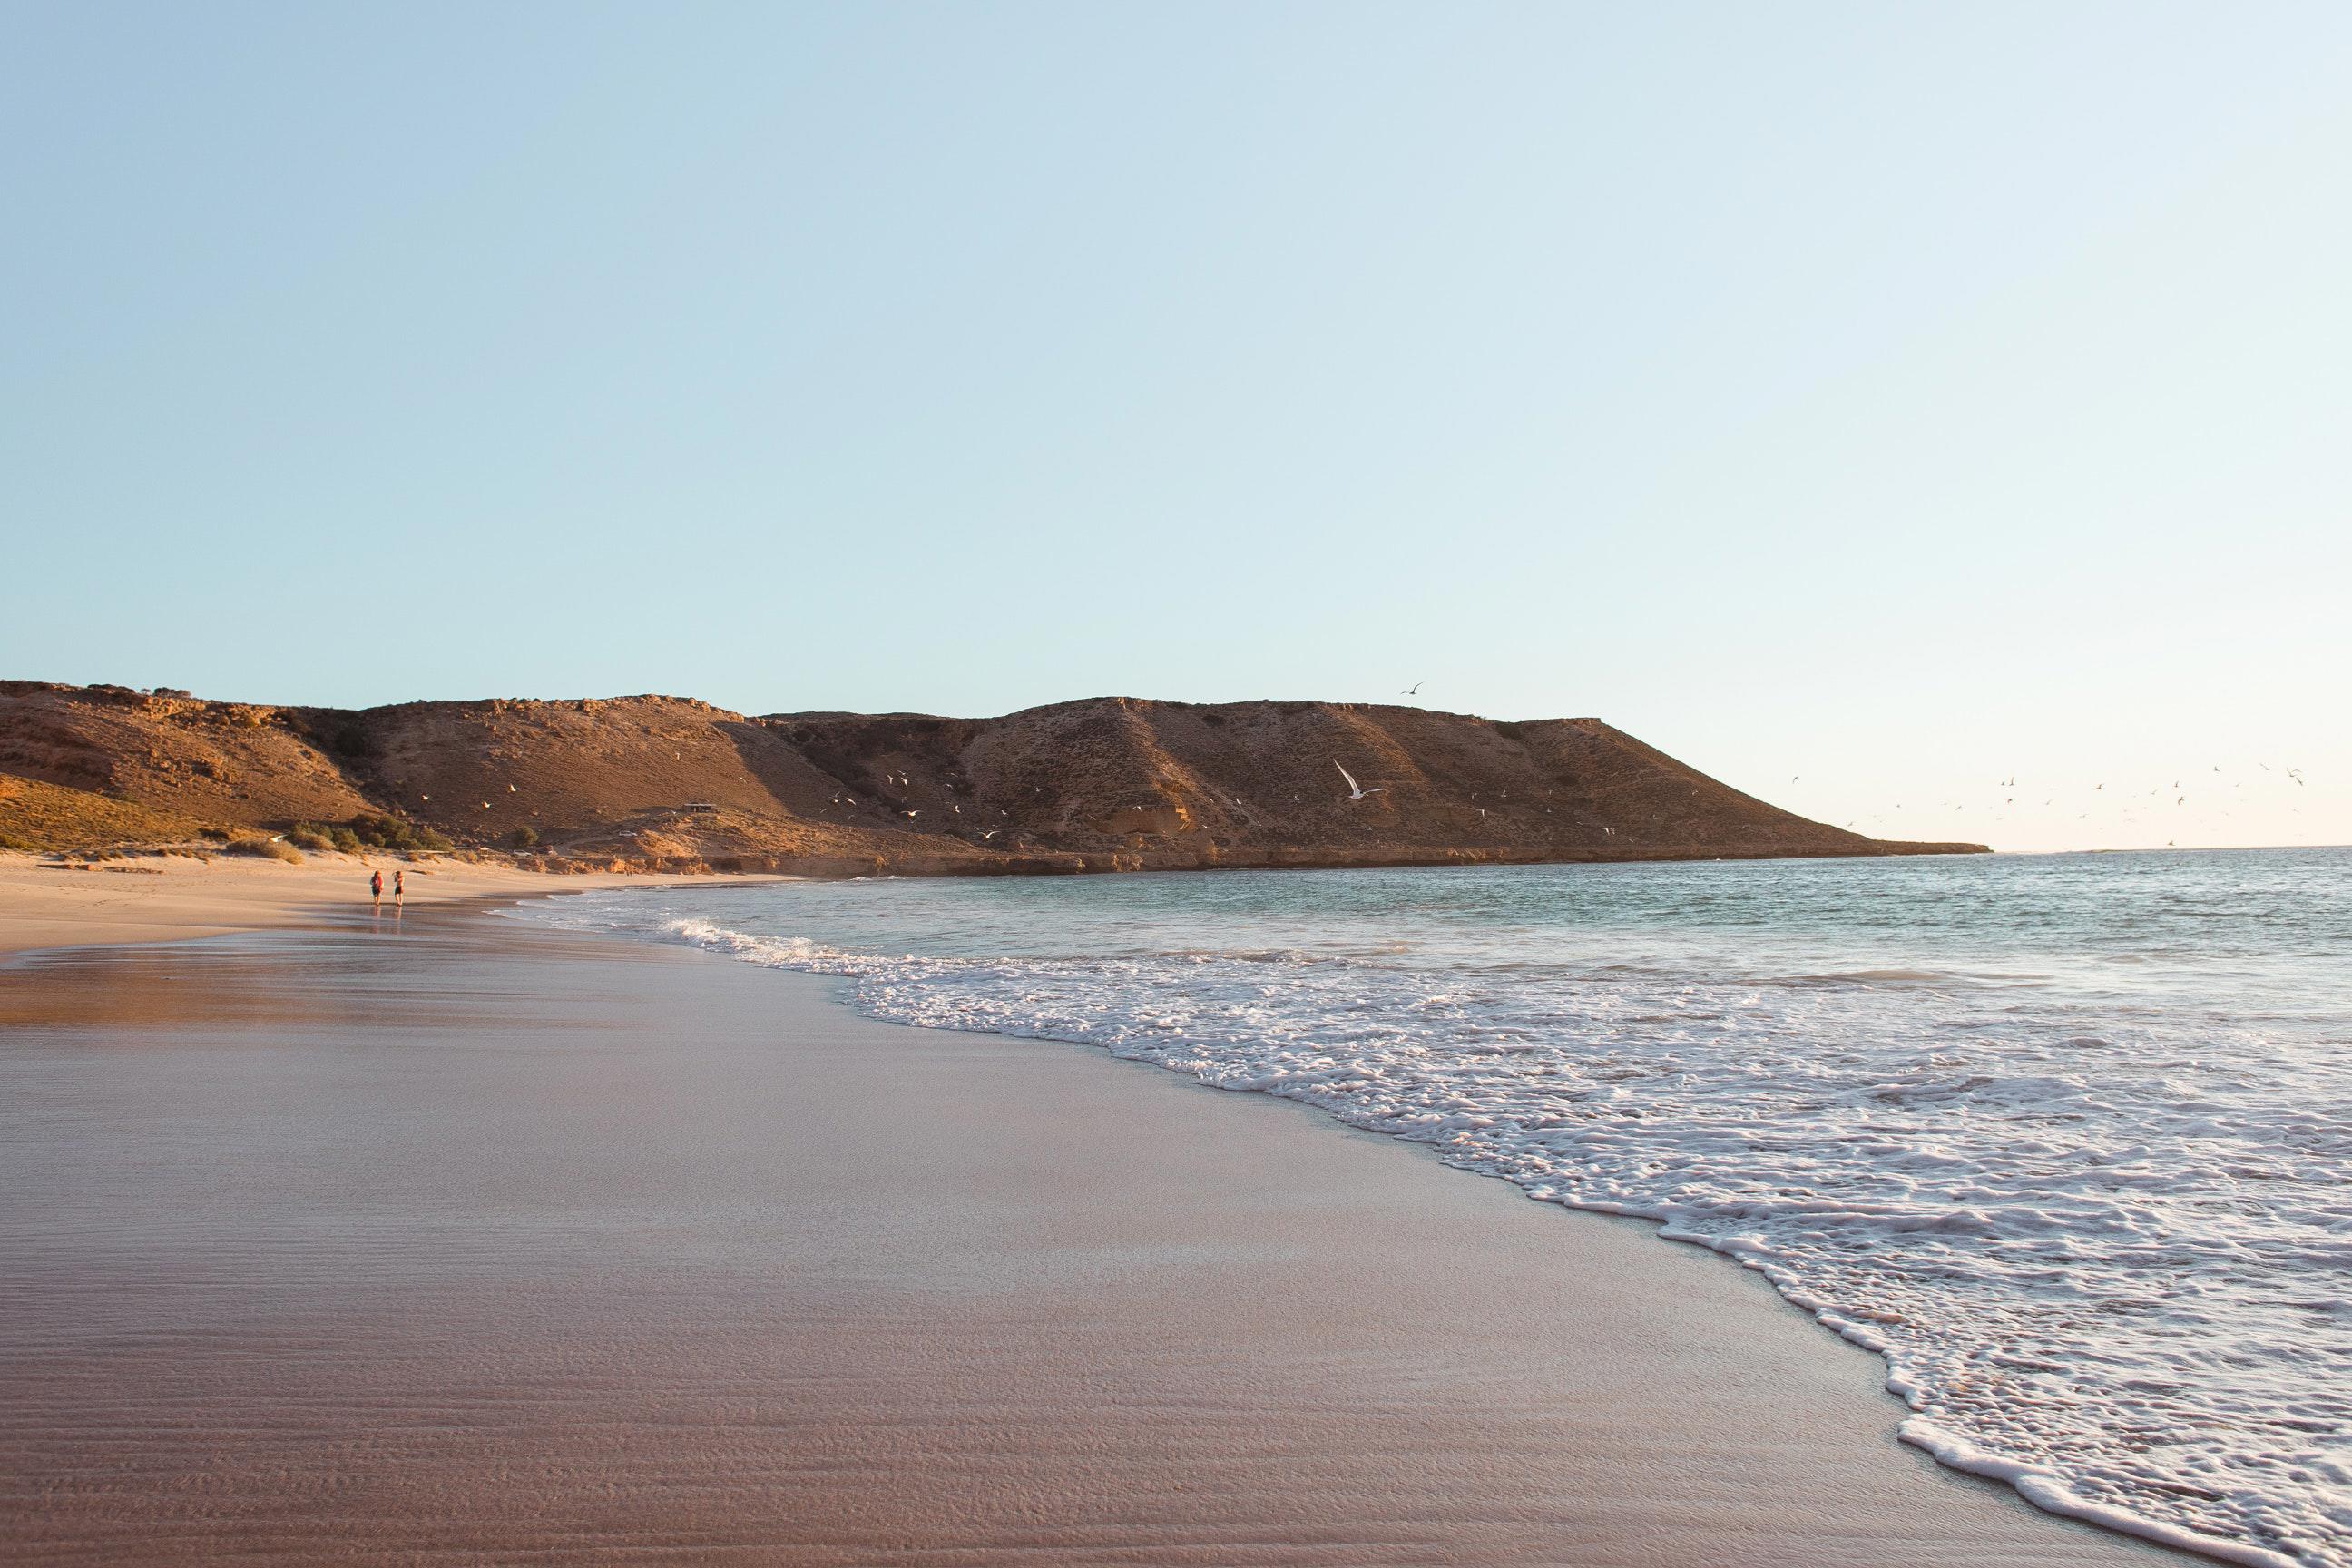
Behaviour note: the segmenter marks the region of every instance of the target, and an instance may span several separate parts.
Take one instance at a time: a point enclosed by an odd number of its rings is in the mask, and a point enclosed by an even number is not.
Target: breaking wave
[[[1563,1205],[1658,1221],[1665,1237],[1731,1256],[1835,1331],[1885,1356],[1906,1439],[1951,1466],[2005,1481],[2039,1506],[2238,1563],[2317,1568],[2352,1565],[2352,913],[2343,894],[2352,854],[2297,851],[2215,855],[878,882],[591,894],[531,907],[531,919],[686,942],[750,963],[838,976],[861,1012],[909,1025],[1082,1042],[1228,1088],[1297,1099]]]

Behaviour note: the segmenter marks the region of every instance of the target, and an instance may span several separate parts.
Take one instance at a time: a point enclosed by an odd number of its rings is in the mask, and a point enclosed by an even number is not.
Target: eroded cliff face
[[[122,689],[0,681],[0,773],[84,793],[97,803],[130,803],[174,820],[261,827],[386,812],[436,827],[464,845],[531,847],[548,866],[614,863],[847,873],[1012,873],[1232,866],[1331,866],[1919,853],[1981,847],[1875,841],[1799,817],[1723,784],[1592,718],[1510,723],[1409,708],[1297,701],[1197,705],[1110,698],[1064,703],[991,719],[812,713],[749,717],[675,698],[434,702],[352,710],[217,703]]]

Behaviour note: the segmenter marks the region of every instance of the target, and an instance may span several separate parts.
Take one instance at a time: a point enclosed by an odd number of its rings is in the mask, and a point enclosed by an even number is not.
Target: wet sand
[[[478,913],[411,912],[400,925],[31,955],[0,963],[0,1559],[12,1563],[324,1563],[2079,1564],[2188,1561],[2052,1516],[1898,1445],[1876,1358],[1842,1345],[1724,1260],[1443,1167],[1424,1150],[1080,1048],[866,1023],[828,1002],[828,984],[688,952],[536,934]]]

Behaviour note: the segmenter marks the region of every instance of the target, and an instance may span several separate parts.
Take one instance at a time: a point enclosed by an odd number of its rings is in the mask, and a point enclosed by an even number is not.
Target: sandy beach
[[[297,866],[255,857],[216,855],[210,858],[155,854],[95,861],[0,852],[0,953],[96,943],[153,942],[316,924],[325,916],[369,913],[368,879],[380,870],[387,889],[379,911],[388,919],[396,909],[390,891],[395,872],[406,873],[405,907],[413,911],[498,894],[520,896],[601,886],[646,884],[655,879],[594,873],[556,878],[500,866],[432,856],[413,863],[396,855],[316,854]]]
[[[0,1558],[21,1563],[325,1562],[2066,1563],[2180,1560],[2049,1515],[1897,1445],[1876,1359],[1838,1342],[1720,1258],[1661,1244],[1642,1226],[1557,1210],[1291,1104],[1217,1091],[1075,1047],[886,1026],[835,1006],[822,980],[754,970],[689,952],[524,931],[476,908],[423,908],[388,922],[18,955],[0,966]],[[188,921],[263,922],[223,907]]]

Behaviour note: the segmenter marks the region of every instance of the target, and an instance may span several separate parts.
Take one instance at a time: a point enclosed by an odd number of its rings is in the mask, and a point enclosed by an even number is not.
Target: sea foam
[[[2082,858],[826,884],[587,895],[535,907],[533,919],[682,942],[750,962],[838,976],[861,1011],[912,1025],[1083,1042],[1227,1088],[1300,1100],[1566,1205],[1659,1221],[1664,1237],[1709,1247],[1766,1276],[1790,1301],[1885,1359],[1906,1438],[1951,1466],[2007,1482],[2036,1505],[2239,1563],[2323,1568],[2352,1563],[2352,855],[2280,851],[2238,856]]]

